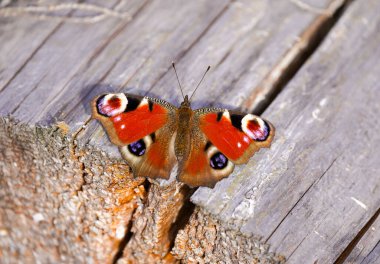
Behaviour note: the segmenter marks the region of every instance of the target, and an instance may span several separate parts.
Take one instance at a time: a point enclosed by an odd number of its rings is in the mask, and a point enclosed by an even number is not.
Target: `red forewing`
[[[136,141],[158,130],[168,122],[170,111],[166,106],[153,101],[148,98],[118,93],[120,94],[108,94],[100,96],[93,101],[93,117],[101,121],[102,124],[105,128],[112,142],[120,146],[126,145]]]
[[[114,116],[110,118],[111,122],[112,122],[116,133],[119,139],[122,143],[127,144],[135,141],[145,136],[150,134],[164,126],[167,121],[168,116],[167,111],[165,108],[157,104],[153,104],[152,110],[150,110],[148,104],[146,104],[141,106],[137,109],[133,111],[129,112],[124,112]]]

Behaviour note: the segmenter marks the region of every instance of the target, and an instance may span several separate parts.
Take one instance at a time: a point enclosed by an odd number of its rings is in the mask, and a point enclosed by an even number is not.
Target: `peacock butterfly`
[[[213,187],[218,181],[232,173],[235,164],[242,164],[247,163],[251,156],[262,147],[269,147],[276,131],[271,123],[255,115],[231,111],[220,108],[203,108],[192,110],[190,105],[191,97],[185,96],[184,100],[178,108],[165,101],[159,99],[123,93],[111,93],[98,96],[92,101],[92,117],[99,120],[107,132],[111,142],[118,146],[122,155],[131,167],[135,176],[169,179],[171,172],[176,164],[178,165],[177,174],[177,179],[192,187],[201,186]],[[179,84],[179,79],[173,62],[173,66]],[[210,67],[209,66],[198,85],[196,90]]]

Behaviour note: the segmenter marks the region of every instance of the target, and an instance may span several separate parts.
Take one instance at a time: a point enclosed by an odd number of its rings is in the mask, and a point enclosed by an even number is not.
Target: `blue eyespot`
[[[129,152],[136,156],[141,156],[145,154],[146,148],[145,142],[141,139],[128,145],[128,148]]]
[[[217,152],[211,157],[210,162],[210,166],[214,169],[219,170],[223,169],[227,166],[228,162],[228,161],[227,157],[220,152]]]

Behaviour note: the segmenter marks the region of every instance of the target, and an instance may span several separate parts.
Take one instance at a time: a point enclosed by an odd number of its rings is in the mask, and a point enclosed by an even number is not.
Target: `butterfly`
[[[92,117],[100,122],[106,131],[111,142],[119,147],[122,156],[130,166],[135,177],[144,177],[169,179],[173,168],[177,166],[177,180],[183,182],[191,187],[206,186],[211,188],[220,180],[232,173],[235,165],[247,163],[251,156],[261,148],[270,146],[274,136],[275,130],[272,124],[258,116],[220,108],[202,108],[194,110],[191,107],[191,97],[185,96],[179,108],[161,99],[125,93],[108,93],[97,96],[92,102]],[[173,64],[179,85],[182,90],[174,63]],[[197,89],[209,68],[208,68],[195,90]]]

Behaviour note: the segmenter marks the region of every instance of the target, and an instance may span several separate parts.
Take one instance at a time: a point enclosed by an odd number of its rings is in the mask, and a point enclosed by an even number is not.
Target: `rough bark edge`
[[[253,236],[246,236],[239,232],[226,227],[219,221],[214,218],[204,210],[197,206],[185,228],[179,231],[177,235],[172,253],[175,257],[181,259],[182,262],[187,263],[268,263],[285,263],[285,258],[269,252],[269,246],[260,240],[260,238]]]
[[[129,224],[136,209],[145,198],[144,179],[132,179],[128,167],[124,162],[109,159],[106,154],[88,146],[79,150],[75,144],[75,136],[66,135],[68,128],[63,122],[51,127],[37,127],[25,125],[9,118],[0,118],[0,155],[3,161],[0,165],[1,178],[0,227],[0,256],[10,263],[17,261],[28,262],[55,262],[59,261],[111,263],[114,255],[118,252],[120,243],[128,232]]]

